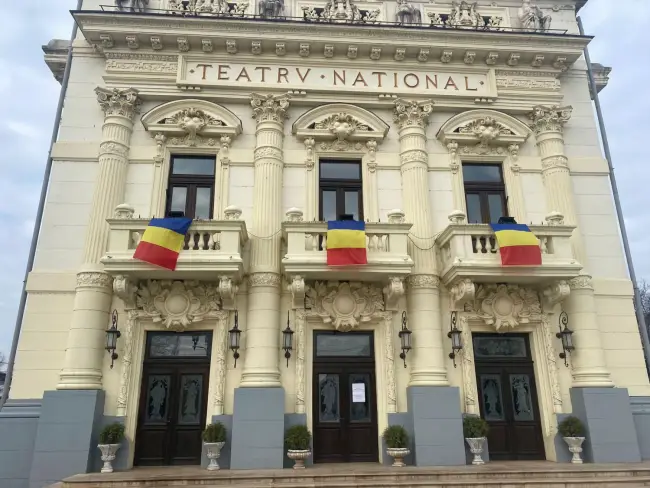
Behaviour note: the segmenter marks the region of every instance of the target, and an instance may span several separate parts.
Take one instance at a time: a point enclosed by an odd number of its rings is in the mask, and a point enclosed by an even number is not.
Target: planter
[[[483,452],[486,439],[487,438],[483,437],[478,438],[464,438],[470,448],[470,452],[474,455],[474,459],[472,461],[472,465],[481,465],[485,464],[485,463],[481,456]]]
[[[287,450],[287,457],[292,460],[294,460],[294,464],[293,469],[305,469],[305,460],[311,456],[311,450]]]
[[[573,455],[570,463],[578,464],[582,464],[583,461],[580,455],[583,450],[582,445],[585,439],[584,437],[562,437],[568,446],[570,451]]]
[[[209,463],[206,469],[212,471],[220,469],[217,460],[220,456],[221,451],[226,442],[222,442],[210,443],[204,442],[206,450],[207,458],[209,459]]]
[[[387,448],[387,454],[392,457],[394,461],[392,465],[394,467],[402,467],[406,466],[403,460],[406,456],[410,454],[410,449],[406,448]]]
[[[116,454],[120,447],[120,444],[99,444],[98,447],[101,452],[101,460],[105,463],[101,469],[101,473],[112,473],[114,470],[111,462],[115,460]]]

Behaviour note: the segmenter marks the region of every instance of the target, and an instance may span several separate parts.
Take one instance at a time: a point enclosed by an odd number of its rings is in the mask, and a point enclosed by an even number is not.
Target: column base
[[[584,459],[588,462],[599,463],[640,462],[641,458],[637,436],[627,389],[621,388],[570,388],[573,415],[579,418],[585,425],[587,431],[584,446]]]
[[[279,370],[263,371],[255,370],[257,371],[243,372],[239,387],[242,388],[279,388],[282,386],[279,378]]]
[[[62,372],[60,375],[60,379],[57,385],[57,390],[102,390],[102,372],[90,371],[88,372]]]
[[[449,386],[446,370],[432,371],[416,371],[412,370],[410,376],[409,387],[445,387]]]
[[[236,388],[234,396],[234,413],[232,419],[232,439],[230,465],[231,469],[282,469],[284,460],[284,444],[285,416],[284,411],[285,397],[283,388]]]
[[[610,373],[604,369],[598,369],[582,370],[578,369],[573,371],[572,375],[573,379],[572,384],[572,388],[612,388],[615,386],[610,376]]]
[[[407,391],[407,400],[408,412],[405,418],[394,417],[393,421],[401,420],[405,422],[404,426],[409,432],[411,439],[413,462],[416,466],[440,466],[465,465],[466,461],[460,405],[460,396],[459,389],[455,387],[432,386],[422,387],[408,386]],[[392,414],[396,416],[405,414]]]

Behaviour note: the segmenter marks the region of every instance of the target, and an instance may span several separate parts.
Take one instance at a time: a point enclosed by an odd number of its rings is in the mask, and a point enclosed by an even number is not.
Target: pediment
[[[301,139],[312,138],[319,140],[357,141],[383,140],[389,129],[389,125],[372,112],[350,104],[328,104],[313,109],[300,116],[293,125],[293,133]]]
[[[519,120],[504,113],[492,110],[471,110],[456,115],[443,124],[436,137],[445,145],[451,142],[455,142],[464,145],[476,144],[482,146],[520,144],[526,141],[531,132],[528,126]]]

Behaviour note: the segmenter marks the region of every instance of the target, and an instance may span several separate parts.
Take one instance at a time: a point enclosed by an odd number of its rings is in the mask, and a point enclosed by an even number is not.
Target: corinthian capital
[[[278,96],[270,94],[263,95],[253,93],[251,96],[251,105],[253,109],[253,116],[258,123],[268,121],[282,122],[288,117],[287,112],[289,105],[289,95],[287,94]]]
[[[429,115],[433,112],[433,101],[408,101],[401,99],[395,100],[394,118],[394,122],[397,123],[400,129],[410,126],[426,127]]]
[[[138,96],[138,90],[130,88],[122,90],[118,89],[111,89],[96,87],[95,91],[99,105],[104,112],[106,116],[120,115],[133,120],[134,115],[139,112],[142,101]]]
[[[561,107],[556,105],[550,106],[543,106],[539,105],[534,107],[532,112],[528,116],[532,121],[531,127],[535,133],[537,135],[544,132],[562,132],[564,124],[570,119],[572,111],[572,107],[570,106]]]

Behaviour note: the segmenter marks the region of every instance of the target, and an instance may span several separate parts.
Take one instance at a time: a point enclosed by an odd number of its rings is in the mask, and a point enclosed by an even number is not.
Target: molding
[[[440,282],[439,277],[434,275],[424,275],[421,274],[417,275],[411,275],[406,278],[407,286],[412,289],[419,288],[435,289],[439,288]]]
[[[478,286],[474,300],[465,304],[464,311],[468,313],[468,318],[481,320],[487,325],[493,327],[498,333],[517,329],[522,324],[527,324],[534,320],[539,320],[542,312],[538,294],[535,290],[517,285],[506,285],[486,284]]]
[[[293,124],[292,131],[298,138],[305,141],[312,139],[319,141],[334,141],[339,144],[345,141],[350,141],[382,142],[390,128],[387,123],[373,113],[355,105],[334,103],[320,106],[303,113]]]
[[[81,271],[76,276],[76,288],[97,288],[109,290],[112,286],[113,278],[108,273],[102,272],[91,272]]]
[[[263,272],[253,273],[248,276],[248,286],[251,287],[265,286],[266,287],[277,287],[281,285],[281,275],[277,273]]]
[[[450,144],[455,143],[459,146],[454,146],[459,153],[471,153],[485,154],[497,151],[494,146],[522,145],[531,134],[531,130],[522,122],[516,118],[496,110],[479,109],[466,111],[452,117],[441,126],[436,136],[441,143],[449,148]],[[502,150],[502,155],[507,155],[509,151]]]

